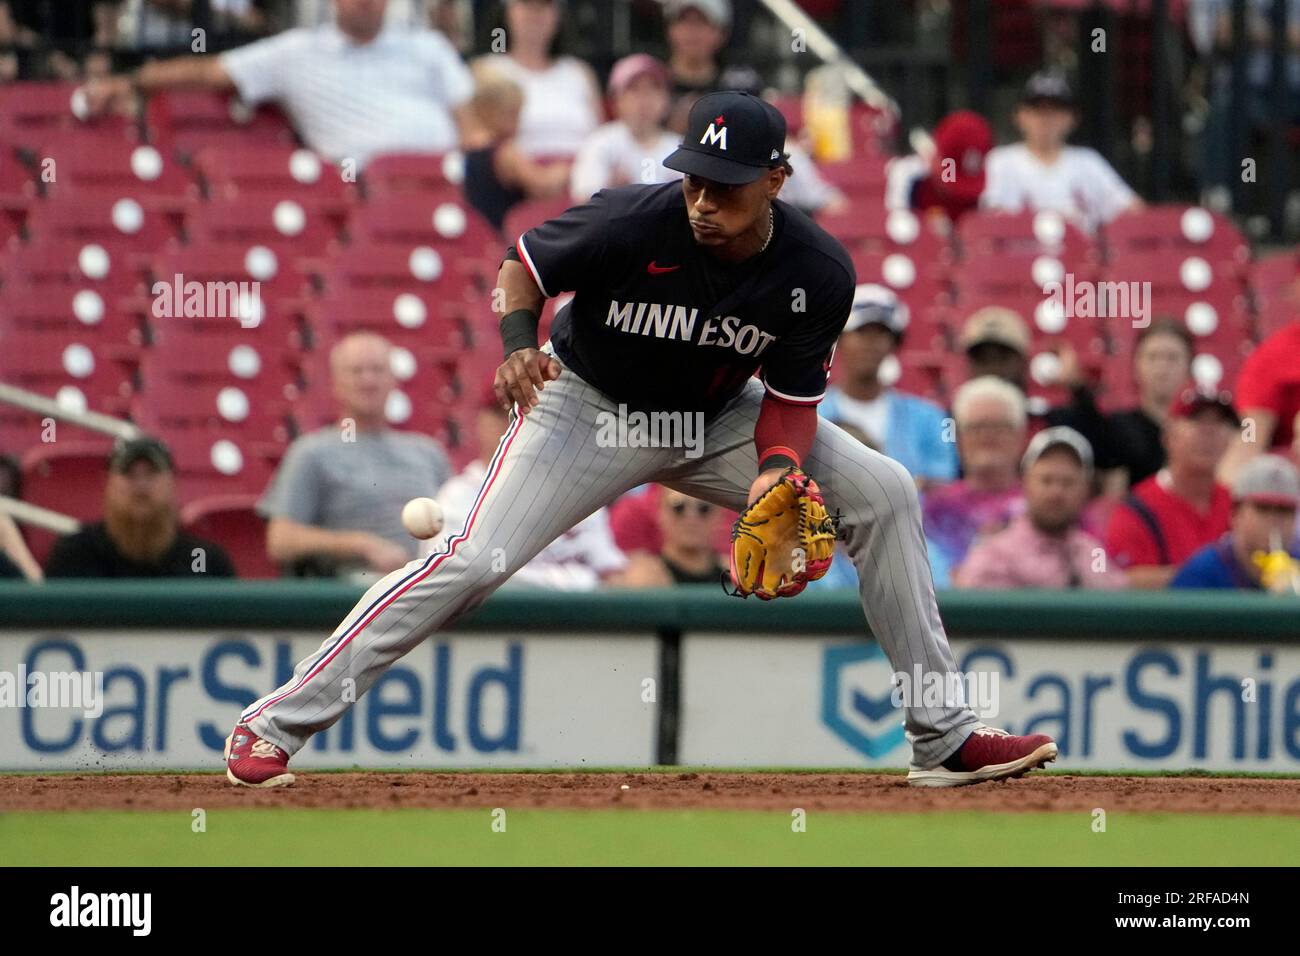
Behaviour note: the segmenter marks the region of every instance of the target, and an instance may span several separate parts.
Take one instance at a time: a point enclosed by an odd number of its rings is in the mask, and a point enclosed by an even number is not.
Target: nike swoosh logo
[[[659,266],[653,261],[647,265],[647,272],[652,275],[657,275],[675,271],[680,268],[680,265],[668,266]]]

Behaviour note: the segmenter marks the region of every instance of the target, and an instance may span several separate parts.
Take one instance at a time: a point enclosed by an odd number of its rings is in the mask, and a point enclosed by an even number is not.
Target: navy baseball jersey
[[[551,328],[551,342],[562,363],[611,398],[637,409],[718,411],[757,370],[768,392],[788,402],[816,404],[824,393],[835,344],[848,318],[855,287],[855,272],[845,249],[801,212],[778,200],[774,204],[774,233],[766,250],[739,264],[723,263],[694,242],[680,183],[633,185],[600,191],[589,201],[521,235],[507,257],[521,259],[546,297],[572,291],[575,297],[559,311]]]

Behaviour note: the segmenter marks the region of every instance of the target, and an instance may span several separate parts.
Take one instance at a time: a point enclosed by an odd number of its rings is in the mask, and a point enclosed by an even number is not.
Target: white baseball
[[[433,499],[426,497],[411,499],[404,507],[401,514],[402,524],[413,537],[422,540],[432,538],[443,529],[443,514],[441,506]]]

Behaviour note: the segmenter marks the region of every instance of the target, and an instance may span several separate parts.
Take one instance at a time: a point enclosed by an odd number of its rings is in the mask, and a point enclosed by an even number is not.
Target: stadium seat
[[[308,309],[312,327],[318,335],[365,329],[376,332],[396,342],[436,345],[457,352],[467,349],[471,343],[466,322],[470,303],[443,300],[438,288],[428,291],[414,289],[342,287],[329,289],[324,297],[311,303]]]
[[[209,196],[217,200],[262,196],[290,199],[339,216],[356,197],[355,170],[350,181],[344,179],[344,170],[308,149],[276,144],[242,144],[227,146],[208,146],[195,155],[194,166],[206,183]]]
[[[550,199],[526,200],[511,207],[504,218],[502,231],[505,241],[502,245],[515,242],[520,235],[548,220],[560,216],[568,209],[578,204],[570,196],[561,196]]]
[[[96,289],[107,299],[110,295],[123,296],[137,294],[141,291],[143,279],[124,253],[117,249],[110,250],[96,242],[84,242],[66,238],[15,245],[0,252],[0,275],[6,283],[22,282],[35,286],[54,285]]]
[[[135,124],[120,116],[106,115],[87,120],[79,120],[73,111],[78,85],[70,83],[41,83],[24,82],[0,85],[0,142],[26,150],[34,150],[55,131],[74,130],[90,135],[108,135],[126,138],[135,136]]]
[[[1185,257],[1194,255],[1204,259],[1225,276],[1240,277],[1249,264],[1250,250],[1248,242],[1232,222],[1223,216],[1198,207],[1173,205],[1151,207],[1122,215],[1106,225],[1103,232],[1109,263],[1118,264],[1134,255],[1151,256],[1162,253]]]
[[[441,201],[462,199],[462,185],[464,173],[464,157],[459,151],[443,154],[415,153],[382,154],[371,158],[365,167],[363,179],[369,200],[384,199],[399,195],[435,196]]]
[[[265,105],[252,109],[230,94],[184,90],[167,90],[150,97],[146,110],[146,122],[151,138],[164,152],[172,155],[191,156],[209,146],[228,148],[235,142],[256,145],[292,144],[296,140],[292,128],[278,108]]]
[[[957,240],[963,258],[1007,254],[1032,257],[1043,255],[1056,257],[1072,268],[1096,267],[1101,258],[1100,250],[1092,240],[1076,226],[1054,212],[1013,214],[976,210],[962,217],[957,226]]]
[[[817,169],[824,179],[844,192],[855,206],[874,209],[883,208],[883,199],[886,189],[886,171],[887,161],[874,153],[855,154],[852,159],[840,162],[820,164]],[[797,169],[795,175],[800,175]]]
[[[74,284],[34,285],[19,280],[0,287],[0,340],[9,331],[63,335],[70,340],[79,337],[91,340],[110,358],[129,360],[136,358],[144,343],[143,331],[129,310],[119,307],[117,297]]]
[[[115,194],[134,198],[148,207],[176,209],[185,197],[198,197],[198,185],[179,162],[167,157],[154,146],[129,141],[122,137],[88,136],[75,130],[61,130],[45,139],[38,152],[38,162],[53,160],[53,179],[43,184],[51,196],[65,197],[72,193],[96,195]]]
[[[224,386],[233,386],[243,391],[257,415],[271,416],[284,413],[298,379],[301,352],[272,336],[259,340],[235,330],[233,334],[195,332],[180,324],[158,330],[152,347],[144,356],[141,368],[142,386],[154,389],[168,388],[164,395],[171,400],[183,400],[185,385],[217,389]]]
[[[269,558],[266,547],[266,521],[255,510],[260,494],[224,494],[192,501],[181,509],[181,524],[191,534],[218,544],[228,553],[240,578],[260,579],[279,577],[279,569]]]
[[[0,341],[0,380],[56,400],[74,410],[91,410],[117,414],[125,412],[133,392],[134,375],[126,364],[110,357],[103,348],[90,337],[71,338],[61,332],[43,333],[9,329]]]
[[[100,244],[109,252],[141,253],[159,250],[176,237],[176,231],[166,215],[156,207],[131,194],[118,191],[79,193],[66,199],[53,197],[32,205],[26,229],[34,242],[50,242],[69,241]]]
[[[1279,298],[1287,297],[1300,304],[1300,257],[1294,250],[1260,259],[1252,264],[1249,279],[1251,290],[1257,304],[1262,307]]]
[[[84,523],[98,521],[102,516],[108,457],[112,444],[110,439],[82,441],[60,439],[56,442],[32,445],[22,456],[23,498],[26,502],[70,516]],[[44,530],[26,527],[23,533],[35,559],[43,564],[58,536]]]
[[[287,257],[306,257],[320,255],[337,236],[337,228],[324,209],[329,200],[319,200],[300,194],[291,198],[277,193],[247,193],[237,196],[190,204],[186,212],[186,230],[192,242],[216,245],[264,246]]]
[[[215,495],[234,494],[260,494],[266,487],[276,468],[277,459],[257,453],[240,439],[209,432],[179,430],[159,436],[166,441],[175,461],[178,489],[182,504]]]
[[[287,421],[288,402],[279,395],[272,401],[262,401],[256,392],[241,382],[187,381],[164,367],[147,364],[142,371],[142,389],[132,403],[132,420],[142,428],[152,433],[162,435],[183,431],[207,432],[240,439],[260,453],[279,456],[291,439]]]
[[[505,246],[497,233],[485,219],[462,199],[444,200],[431,197],[404,197],[400,196],[356,206],[351,213],[348,230],[353,243],[400,245],[409,249],[416,246],[430,246],[441,251],[451,249],[453,253],[475,260],[494,259],[498,265]]]
[[[250,283],[244,289],[250,298],[255,293],[262,305],[271,306],[287,300],[295,300],[305,293],[306,280],[298,268],[297,257],[284,249],[277,251],[262,245],[221,244],[206,242],[192,242],[188,246],[176,248],[155,256],[150,263],[151,289],[157,281],[175,283],[175,276],[182,277],[182,290],[185,283]]]
[[[817,217],[818,224],[843,244],[851,254],[887,254],[900,251],[914,260],[924,262],[932,268],[952,263],[953,253],[948,236],[939,230],[932,221],[919,217],[907,210],[890,211],[874,204],[867,208],[857,208],[836,216],[822,215]]]
[[[947,304],[952,297],[947,269],[940,263],[913,256],[907,252],[865,253],[850,250],[858,283],[880,283],[896,292],[913,311],[930,306]]]
[[[1259,342],[1291,322],[1300,319],[1300,304],[1287,298],[1278,297],[1268,302],[1259,309],[1257,317],[1256,337]]]
[[[0,247],[19,232],[29,208],[37,198],[37,184],[29,172],[8,150],[0,148]]]
[[[482,286],[476,282],[478,263],[468,264],[453,248],[424,245],[409,248],[390,245],[370,245],[362,243],[347,246],[320,262],[319,276],[326,294],[335,289],[383,289],[393,291],[407,291],[435,296],[444,303],[472,302],[481,305],[484,299]]]

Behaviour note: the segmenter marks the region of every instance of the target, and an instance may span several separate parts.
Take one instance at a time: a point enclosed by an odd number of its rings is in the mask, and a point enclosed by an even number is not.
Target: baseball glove
[[[732,532],[731,574],[735,596],[746,597],[752,593],[764,600],[797,595],[811,581],[822,577],[829,569],[838,532],[838,519],[827,512],[818,486],[808,475],[796,468],[789,468],[775,484],[738,517]]]

